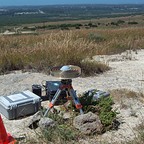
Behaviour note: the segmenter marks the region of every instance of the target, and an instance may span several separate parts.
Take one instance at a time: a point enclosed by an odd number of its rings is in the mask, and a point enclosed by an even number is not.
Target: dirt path
[[[95,88],[98,89],[107,91],[109,90],[125,88],[135,91],[140,92],[144,92],[144,82],[140,80],[144,80],[144,50],[141,50],[137,52],[137,54],[134,52],[126,52],[120,55],[94,57],[95,60],[103,61],[109,64],[109,65],[112,69],[109,71],[103,74],[94,77],[80,78],[73,79],[73,86],[77,91],[77,93],[81,93],[87,90]],[[17,71],[6,75],[1,75],[0,78],[0,96],[3,96],[23,91],[28,89],[31,90],[32,83],[33,84],[40,84],[44,81],[54,80],[58,80],[56,78],[40,73],[34,73],[28,72],[22,73],[21,71]],[[144,117],[144,104],[141,103],[137,101],[136,102],[132,100],[130,102],[129,100],[125,102],[130,104],[133,109],[137,112],[138,117],[136,118],[131,117],[130,112],[131,109],[123,110],[125,109],[119,109],[120,113],[121,113],[120,116],[124,118],[125,124],[122,124],[120,130],[113,132],[108,132],[103,135],[102,138],[108,137],[111,139],[114,134],[115,136],[114,141],[121,141],[124,139],[123,136],[129,139],[134,137],[134,132],[133,134],[132,129],[140,122],[141,112]],[[9,132],[14,135],[22,135],[25,133],[32,133],[32,131],[24,128],[24,121],[27,121],[27,119],[23,120],[14,120],[10,121],[3,117],[6,127]],[[116,104],[115,107],[120,108],[119,104]],[[93,140],[89,140],[91,141],[92,144]],[[130,128],[128,130],[128,127],[132,127]],[[124,131],[127,130],[127,133]]]

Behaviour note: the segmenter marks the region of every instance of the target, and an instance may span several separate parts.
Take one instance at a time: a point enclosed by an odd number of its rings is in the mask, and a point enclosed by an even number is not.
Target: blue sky
[[[130,3],[135,4],[144,4],[144,0],[0,0],[0,6],[6,6],[10,5],[8,6],[17,5],[46,5],[61,4],[132,4]]]

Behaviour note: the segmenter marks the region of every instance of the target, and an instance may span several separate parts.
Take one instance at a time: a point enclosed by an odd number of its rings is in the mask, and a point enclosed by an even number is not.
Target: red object
[[[7,133],[2,120],[1,115],[0,116],[0,144],[15,144],[16,142],[16,140],[8,133]]]
[[[82,105],[80,104],[76,104],[76,108],[78,109],[81,109],[82,107]]]
[[[50,101],[49,106],[51,109],[53,106],[53,105]]]

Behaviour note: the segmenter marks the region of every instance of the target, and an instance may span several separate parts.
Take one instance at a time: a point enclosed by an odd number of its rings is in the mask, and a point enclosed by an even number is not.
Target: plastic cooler
[[[11,119],[15,119],[20,117],[24,117],[28,115],[34,114],[35,113],[40,109],[41,105],[41,98],[35,94],[28,90],[27,90],[25,91],[24,91],[20,93],[15,94],[7,96],[0,96],[0,113],[4,115],[6,118]]]

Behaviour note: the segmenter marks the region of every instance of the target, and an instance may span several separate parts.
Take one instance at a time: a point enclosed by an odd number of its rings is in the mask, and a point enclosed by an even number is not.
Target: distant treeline
[[[42,23],[56,21],[76,20],[85,20],[96,19],[105,17],[109,18],[112,17],[116,17],[133,15],[144,14],[144,5],[57,5],[53,6],[37,6],[17,7],[7,7],[1,8],[0,15],[0,26],[14,26],[24,24],[38,23]],[[73,26],[72,27],[76,27],[77,26]],[[71,27],[71,26],[69,26],[67,27]],[[50,28],[55,28],[53,27],[52,27]]]
[[[69,24],[71,23],[58,24],[48,25],[44,24],[42,25],[30,27],[26,26],[22,28],[25,30],[29,30],[33,31],[41,29],[50,30],[56,29],[67,30],[74,28],[77,29],[86,28],[86,29],[99,27],[100,26],[118,26],[126,24],[131,25],[135,25],[139,23],[135,21],[133,21],[127,22],[123,20],[119,19],[120,20],[109,22],[111,23],[103,23],[97,22],[99,23],[94,23],[90,22],[86,24],[79,23]]]

